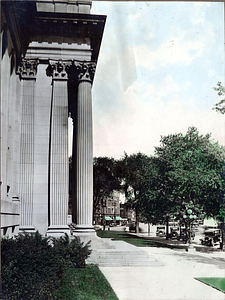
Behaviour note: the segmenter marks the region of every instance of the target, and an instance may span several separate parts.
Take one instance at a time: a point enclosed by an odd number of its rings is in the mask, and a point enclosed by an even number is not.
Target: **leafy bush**
[[[67,235],[58,239],[54,238],[45,238],[38,232],[30,234],[26,233],[19,234],[15,239],[4,238],[1,243],[2,267],[1,273],[2,283],[2,299],[57,299],[53,296],[53,292],[61,285],[61,279],[64,274],[66,265],[72,265],[77,267],[81,267],[85,266],[85,259],[90,255],[89,244],[83,246],[78,237],[71,241]]]
[[[83,242],[81,242],[79,237],[74,237],[71,241],[69,238],[67,234],[64,234],[66,235],[59,238],[51,238],[52,243],[55,250],[56,254],[64,259],[67,266],[78,267],[84,267],[85,265],[85,261],[89,256],[91,254],[91,250],[89,249],[90,245],[90,240],[85,246]]]

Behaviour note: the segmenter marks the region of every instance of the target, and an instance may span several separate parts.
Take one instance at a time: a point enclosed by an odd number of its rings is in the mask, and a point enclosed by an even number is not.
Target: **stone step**
[[[116,255],[110,254],[112,255],[96,255],[96,258],[101,259],[121,259],[138,260],[150,259],[150,257],[143,255],[144,256],[138,255],[140,256],[132,255]],[[151,259],[154,260],[154,258]]]
[[[148,256],[147,252],[143,251],[123,251],[116,249],[114,249],[114,251],[107,249],[101,249],[103,250],[98,250],[95,252],[99,255],[105,254],[109,255],[113,254],[111,255],[134,255],[138,256],[138,255],[142,256],[144,255]],[[94,249],[93,251],[95,251]]]
[[[100,262],[96,264],[100,267],[128,267],[132,266],[135,267],[139,267],[162,266],[162,263],[155,261],[156,262],[150,261],[152,262],[107,262]]]
[[[107,253],[97,253],[99,252],[95,253],[95,256],[101,258],[105,257],[106,258],[111,258],[109,257],[118,258],[122,258],[120,257],[124,258],[129,257],[130,259],[134,259],[143,258],[147,259],[149,258],[148,254],[143,253],[143,255],[139,254],[138,255],[134,253],[109,253],[111,254]]]
[[[113,249],[117,248],[113,245],[108,244],[110,243],[104,244],[99,244],[101,243],[97,244],[97,249],[110,249],[108,250]]]
[[[156,260],[154,259],[147,258],[145,257],[141,257],[133,259],[132,258],[128,256],[129,257],[115,257],[117,258],[113,257],[97,257],[97,261],[98,263],[103,262],[152,262]]]
[[[118,241],[102,239],[97,241],[92,250],[91,256],[87,259],[87,263],[92,263],[96,264],[100,266],[113,266],[117,267],[122,266],[158,266],[162,264],[155,260],[154,257],[149,257],[148,253],[144,251],[144,250],[123,241]]]
[[[90,262],[94,261],[97,265],[102,266],[142,266],[147,265],[145,266],[158,265],[162,265],[162,264],[155,260],[154,257],[149,257],[143,250],[142,255],[139,252],[137,256],[135,253],[129,253],[131,252],[125,253],[123,252],[122,254],[118,252],[114,253],[110,252],[111,253],[103,253],[99,254],[98,252],[93,253],[93,255],[90,259]]]

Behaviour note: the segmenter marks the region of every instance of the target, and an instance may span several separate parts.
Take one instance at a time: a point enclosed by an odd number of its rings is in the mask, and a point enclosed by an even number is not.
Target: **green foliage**
[[[80,268],[85,266],[85,260],[89,257],[91,253],[90,246],[90,240],[85,246],[83,242],[81,242],[79,237],[74,237],[71,241],[66,233],[65,236],[61,236],[60,238],[51,238],[52,244],[54,248],[54,250],[57,256],[61,258],[61,260],[64,260],[67,266]]]
[[[118,162],[121,170],[120,172],[122,181],[122,185],[127,201],[125,206],[135,209],[139,220],[146,222],[156,223],[163,218],[167,209],[167,198],[169,193],[165,189],[164,166],[157,158],[152,156],[148,156],[142,153],[133,154],[129,156],[125,152],[125,154],[122,160]],[[138,226],[136,223],[136,227]]]
[[[225,114],[225,99],[220,100],[217,104],[216,103],[212,109],[222,114]],[[217,87],[212,88],[216,91],[217,91],[219,96],[223,96],[224,98],[225,94],[225,88],[223,87],[221,82],[217,82]]]
[[[93,196],[94,200],[93,202],[94,214],[98,205],[104,205],[104,200],[105,198],[110,196],[112,192],[116,190],[120,190],[120,182],[118,177],[116,174],[116,162],[113,158],[103,157],[97,157],[99,158],[94,158],[93,163]]]
[[[121,179],[122,185],[121,185],[126,197],[128,206],[132,208],[139,208],[140,202],[140,198],[139,196],[143,174],[149,159],[148,156],[139,152],[140,153],[134,154],[133,154],[129,156],[125,153],[124,157],[119,161],[118,162],[118,166]]]
[[[20,234],[14,239],[2,239],[1,244],[1,254],[2,268],[1,272],[2,284],[2,291],[4,296],[11,296],[17,299],[49,299],[54,299],[51,292],[60,285],[60,278],[63,273],[64,267],[63,263],[55,254],[48,242],[48,238],[42,238],[40,234],[37,232],[34,234]]]
[[[123,158],[118,161],[113,161],[113,172],[109,165],[108,159],[104,158],[95,159],[98,163],[98,177],[102,178],[98,191],[104,191],[104,184],[106,191],[111,177],[105,178],[105,170],[109,170],[117,180],[117,184],[121,182],[121,189],[125,194],[126,200],[126,206],[136,210],[137,221],[141,220],[155,224],[172,218],[181,219],[188,209],[192,210],[193,214],[200,218],[209,217],[215,217],[223,222],[225,215],[225,149],[215,142],[211,140],[211,134],[200,135],[195,127],[190,127],[186,134],[179,133],[161,137],[160,146],[155,148],[155,156],[150,156],[140,153],[129,155],[125,153]]]
[[[84,268],[79,269],[69,268],[67,269],[62,281],[62,285],[60,288],[55,294],[57,297],[57,299],[66,300],[101,300],[99,299],[106,300],[118,300],[118,299],[108,282],[97,266],[93,265],[88,265]]]
[[[119,161],[117,163],[118,174],[120,174],[120,179],[122,183],[121,185],[125,195],[127,201],[125,207],[135,209],[136,215],[136,232],[140,231],[139,230],[138,222],[141,220],[141,209],[143,202],[142,196],[143,184],[143,179],[147,169],[150,164],[150,159],[147,155],[140,153],[134,154],[129,156],[125,153],[123,158]]]
[[[213,217],[219,214],[224,201],[224,187],[223,168],[225,157],[225,150],[216,143],[210,140],[210,135],[200,136],[196,128],[190,127],[185,135],[179,134],[169,135],[161,138],[161,143],[160,147],[156,147],[156,156],[160,161],[163,166],[163,176],[165,180],[163,190],[166,192],[170,209],[167,211],[175,215],[183,214],[190,207],[196,215],[204,214],[209,217]]]
[[[62,277],[66,266],[70,264],[77,267],[84,266],[86,257],[90,254],[89,245],[83,245],[78,238],[70,242],[68,236],[63,237],[58,240],[49,238],[42,237],[40,232],[30,234],[26,233],[21,233],[14,239],[4,238],[1,242],[1,257],[2,267],[1,271],[2,287],[2,298],[12,297],[15,299],[55,299],[53,292],[60,286]]]

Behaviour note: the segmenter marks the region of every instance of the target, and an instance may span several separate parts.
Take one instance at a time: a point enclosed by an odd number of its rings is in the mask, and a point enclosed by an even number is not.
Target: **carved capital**
[[[75,64],[78,74],[78,80],[81,81],[93,81],[94,75],[96,68],[96,63],[92,62],[75,62]]]
[[[18,69],[18,74],[19,74],[21,79],[36,79],[37,69],[37,68],[39,61],[38,59],[33,60],[29,59],[22,59],[21,64]]]
[[[68,78],[68,68],[70,67],[71,63],[71,61],[67,62],[60,61],[52,62],[54,61],[49,61],[49,64],[46,70],[46,75],[53,78],[53,80],[67,80]]]
[[[48,76],[54,77],[53,78],[53,80],[67,80],[68,76],[74,80],[78,80],[78,82],[83,81],[88,81],[92,83],[93,80],[96,67],[96,63],[94,62],[81,62],[73,60],[69,61],[49,61],[49,64],[46,70],[47,77]]]

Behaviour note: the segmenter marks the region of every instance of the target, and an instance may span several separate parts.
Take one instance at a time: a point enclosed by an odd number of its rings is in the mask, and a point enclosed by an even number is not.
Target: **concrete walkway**
[[[99,267],[111,285],[120,300],[194,300],[225,300],[225,294],[194,279],[196,277],[225,277],[225,252],[204,253],[196,252],[186,252],[183,250],[176,250],[165,248],[144,247],[146,248],[141,248],[148,252],[149,255],[162,262],[163,266],[129,267]]]

